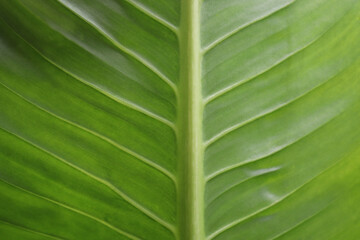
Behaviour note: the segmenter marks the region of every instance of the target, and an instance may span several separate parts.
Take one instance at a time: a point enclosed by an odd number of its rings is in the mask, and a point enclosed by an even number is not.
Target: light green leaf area
[[[295,240],[360,240],[360,57],[360,2],[355,0],[60,0],[0,0],[0,240],[102,240],[125,239],[148,240]]]

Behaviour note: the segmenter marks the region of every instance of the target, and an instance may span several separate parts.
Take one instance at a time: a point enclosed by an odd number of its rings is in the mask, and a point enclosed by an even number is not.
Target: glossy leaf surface
[[[251,240],[278,239],[355,240],[360,239],[360,190],[360,55],[359,1],[355,0],[180,0],[0,0],[0,239],[9,240],[83,239],[90,240],[108,239]]]

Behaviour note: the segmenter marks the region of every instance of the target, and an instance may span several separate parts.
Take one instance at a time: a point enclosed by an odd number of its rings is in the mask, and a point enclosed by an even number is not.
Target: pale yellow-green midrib
[[[202,122],[203,110],[203,105],[201,79],[201,60],[200,37],[200,8],[201,0],[183,0],[181,8],[182,15],[181,19],[179,35],[180,49],[180,74],[178,122],[178,144],[179,166],[178,171],[179,175],[178,188],[178,238],[181,240],[201,240],[205,239],[204,228],[204,189],[203,156]]]

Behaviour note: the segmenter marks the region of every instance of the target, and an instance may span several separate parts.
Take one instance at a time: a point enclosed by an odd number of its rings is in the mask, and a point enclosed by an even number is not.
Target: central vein
[[[204,240],[204,190],[203,157],[203,148],[202,125],[203,107],[201,79],[201,60],[200,37],[200,4],[201,0],[183,0],[181,8],[182,16],[179,35],[180,47],[180,78],[179,95],[178,128],[179,146],[178,144],[179,166],[178,206],[179,226],[179,238],[182,240]]]

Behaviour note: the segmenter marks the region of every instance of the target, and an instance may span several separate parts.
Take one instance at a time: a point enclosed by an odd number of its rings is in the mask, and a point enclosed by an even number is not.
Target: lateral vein
[[[177,35],[178,35],[178,27],[177,27],[171,23],[143,5],[133,0],[126,0],[127,2],[137,9],[145,14],[149,17],[153,19],[167,28],[173,32]]]
[[[102,184],[107,187],[123,199],[143,213],[169,230],[174,233],[175,231],[173,225],[167,222],[159,217],[151,211],[146,208],[133,199],[106,180],[103,179],[72,163],[53,153],[22,137],[1,127],[0,128],[4,131],[16,137],[26,143],[56,159],[65,164],[82,173],[92,179]]]
[[[91,219],[117,232],[118,233],[127,237],[134,240],[141,240],[141,239],[135,236],[116,227],[112,225],[107,222],[102,220],[87,213],[62,203],[54,200],[35,193],[33,192],[16,185],[9,182],[1,178],[0,177],[0,181],[1,181],[15,188],[27,193],[28,194],[52,203],[56,205],[69,210],[76,213]]]
[[[224,232],[230,229],[244,221],[261,213],[277,205],[285,200],[297,192],[320,176],[328,171],[334,167],[339,163],[343,161],[339,160],[335,162],[335,163],[321,171],[304,183],[300,185],[293,190],[286,194],[282,197],[272,203],[271,204],[243,217],[237,220],[231,222],[222,227],[210,234],[207,238],[207,240],[210,240]]]
[[[153,72],[172,88],[175,94],[176,96],[177,94],[177,86],[166,76],[151,63],[138,54],[132,50],[129,49],[116,40],[108,33],[95,23],[85,18],[75,11],[70,7],[63,3],[62,0],[55,0],[58,2],[71,12],[80,19],[96,30],[98,33],[104,37],[120,50],[125,53],[132,57],[141,63]]]
[[[8,90],[28,103],[46,113],[64,122],[84,131],[88,133],[97,137],[113,146],[121,151],[122,151],[134,157],[140,161],[153,168],[157,170],[163,174],[168,177],[175,183],[176,183],[176,179],[175,175],[163,167],[159,165],[153,161],[148,159],[141,155],[110,139],[101,134],[98,133],[72,121],[64,118],[48,110],[29,100],[6,85],[0,82],[0,86],[1,85]]]
[[[75,80],[76,80],[100,93],[106,97],[120,104],[136,111],[154,119],[168,126],[175,132],[175,124],[167,119],[164,118],[136,104],[131,102],[128,100],[118,96],[114,96],[114,95],[91,83],[77,76],[59,65],[47,57],[36,48],[19,34],[17,33],[13,27],[8,24],[7,24],[19,38],[23,40],[25,43],[45,60],[58,69]]]
[[[268,13],[255,19],[252,21],[239,26],[233,30],[225,34],[212,42],[203,48],[202,53],[203,54],[205,54],[218,45],[222,42],[244,29],[256,23],[269,17],[279,11],[287,7],[296,1],[297,0],[293,0],[291,1],[286,3],[273,11],[271,11]]]
[[[11,226],[11,227],[34,234],[49,238],[59,240],[66,240],[63,238],[61,238],[50,235],[46,233],[41,232],[33,229],[13,223],[0,219],[0,223]]]
[[[312,88],[299,95],[292,99],[288,100],[269,110],[259,114],[247,120],[233,125],[223,130],[212,137],[205,142],[205,147],[207,147],[234,131],[243,127],[249,124],[281,109],[301,99],[317,89],[326,84],[326,83],[334,78],[340,74],[338,73],[333,76],[329,78]],[[341,70],[340,73],[342,72]]]
[[[207,182],[223,174],[236,168],[238,168],[246,165],[252,163],[262,160],[266,158],[274,155],[284,150],[300,141],[320,129],[324,126],[329,123],[339,115],[336,115],[326,121],[308,133],[296,139],[292,142],[280,146],[274,150],[260,157],[255,158],[251,159],[235,164],[222,168],[210,174],[205,178]]]
[[[260,72],[244,80],[241,80],[230,85],[208,96],[204,99],[204,103],[205,105],[214,100],[236,88],[270,71],[281,64],[287,61],[287,60],[303,51],[317,42],[331,30],[338,22],[336,22],[333,24],[327,29],[324,32],[317,36],[312,40],[305,44],[299,48],[285,55],[280,59],[278,61],[274,62],[274,64]]]

